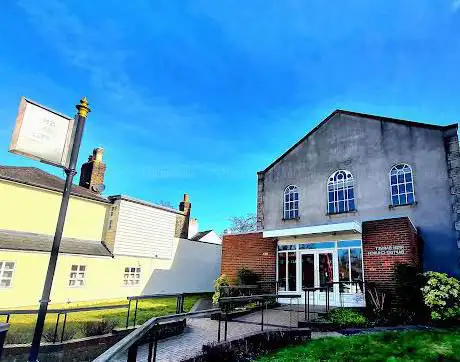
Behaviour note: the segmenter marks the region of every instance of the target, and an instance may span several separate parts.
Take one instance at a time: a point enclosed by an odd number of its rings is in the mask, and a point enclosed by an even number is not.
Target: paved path
[[[186,330],[180,335],[164,339],[158,342],[157,357],[157,361],[163,362],[170,361],[176,362],[193,356],[200,353],[204,344],[217,341],[217,337],[218,321],[214,321],[207,318],[188,318]],[[229,339],[260,331],[261,312],[258,311],[228,322],[228,337]],[[297,327],[297,321],[298,313],[275,309],[264,311],[264,330],[282,328]],[[148,351],[148,345],[143,345],[138,350],[138,354],[137,361],[147,361]],[[223,340],[224,332],[224,323],[221,323],[221,337]],[[127,361],[125,357],[117,361]]]

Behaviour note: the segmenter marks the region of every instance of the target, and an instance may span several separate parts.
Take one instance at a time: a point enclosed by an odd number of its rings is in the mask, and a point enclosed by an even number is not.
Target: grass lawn
[[[277,361],[281,362],[288,361],[460,361],[460,329],[441,331],[405,331],[378,333],[345,337],[331,337],[315,340],[300,346],[288,347],[277,352],[263,357],[256,361],[261,362]]]
[[[71,338],[77,338],[84,337],[85,334],[81,327],[83,322],[88,321],[100,321],[103,319],[109,319],[115,325],[119,327],[124,327],[126,322],[127,308],[121,308],[119,309],[103,310],[88,312],[83,312],[69,313],[67,319],[66,330],[73,331]],[[36,315],[12,315],[9,322],[11,325],[6,337],[6,344],[27,343],[31,343],[34,328],[36,319]],[[155,316],[174,314],[176,309],[176,297],[139,301],[136,323],[138,325]],[[115,300],[111,300],[92,302],[85,302],[66,304],[50,304],[49,308],[69,308],[89,306],[104,305],[127,304],[127,299],[121,299]],[[48,314],[45,323],[45,333],[53,335],[57,314]],[[189,311],[195,303],[204,294],[197,294],[195,295],[186,295],[184,302],[184,310]],[[131,326],[134,318],[134,311],[135,301],[131,305],[130,322]],[[61,316],[58,332],[59,337],[63,320],[63,316]],[[5,316],[0,316],[1,320],[5,319]],[[32,307],[23,309],[34,309]]]

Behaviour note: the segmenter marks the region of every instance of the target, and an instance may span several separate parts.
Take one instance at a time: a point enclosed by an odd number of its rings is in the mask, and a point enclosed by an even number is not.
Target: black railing
[[[152,318],[147,321],[110,348],[94,360],[93,362],[102,362],[109,361],[115,358],[120,359],[126,357],[126,362],[135,362],[137,359],[138,349],[140,345],[148,344],[148,357],[147,361],[152,362],[156,361],[158,335],[157,327],[160,322],[173,321],[177,321],[192,316],[208,315],[212,313],[220,312],[219,308],[212,309],[195,312],[184,313]]]
[[[304,312],[305,320],[310,320],[310,314],[318,314],[319,310],[318,309],[320,306],[325,308],[321,311],[327,313],[330,309],[330,301],[331,293],[334,293],[334,286],[337,285],[339,289],[339,306],[344,308],[343,294],[357,294],[361,293],[364,295],[364,281],[338,281],[336,282],[327,282],[325,286],[315,287],[303,288],[304,294]],[[325,304],[317,304],[316,301],[317,292],[325,294]],[[354,286],[354,292],[352,291]]]
[[[256,295],[233,297],[225,297],[219,299],[219,304],[221,311],[218,316],[218,328],[217,341],[220,342],[221,338],[221,324],[223,318],[224,326],[224,341],[228,340],[227,339],[228,325],[228,313],[229,309],[227,306],[231,306],[237,303],[245,303],[245,304],[253,302],[259,303],[261,306],[261,318],[260,322],[261,330],[262,332],[264,329],[264,310],[267,311],[269,303],[272,301],[275,301],[280,298],[290,299],[292,306],[292,299],[296,299],[301,298],[300,294],[281,295],[279,294],[259,294],[261,295]],[[291,308],[290,313],[290,328],[292,323],[292,315],[293,310]]]
[[[64,316],[63,325],[61,331],[60,342],[63,342],[65,330],[67,319],[67,314],[80,312],[91,311],[105,310],[114,309],[120,309],[127,308],[129,304],[120,304],[116,305],[106,305],[87,307],[64,308],[60,309],[48,309],[47,314],[58,314],[55,322],[53,338],[52,343],[56,343],[58,334],[59,328],[60,319],[62,315]],[[11,315],[18,315],[37,314],[38,310],[15,309],[17,310],[0,310],[0,315],[6,316],[5,322],[9,323]]]
[[[184,309],[184,305],[185,293],[179,294],[155,294],[149,295],[133,296],[127,297],[128,301],[128,308],[125,327],[128,328],[129,326],[129,320],[131,309],[131,303],[135,300],[135,305],[133,323],[133,328],[136,324],[138,308],[138,304],[139,300],[158,299],[172,297],[176,297],[176,314],[183,313]]]
[[[57,315],[54,327],[52,343],[56,343],[58,340],[58,336],[60,333],[59,341],[63,343],[68,314],[73,313],[104,310],[119,309],[127,309],[125,328],[129,328],[129,321],[131,310],[131,303],[135,300],[135,305],[133,322],[133,326],[136,325],[139,300],[157,299],[175,297],[176,299],[176,315],[184,312],[184,300],[187,293],[183,293],[181,294],[159,294],[127,297],[128,303],[124,304],[91,306],[85,307],[63,308],[58,308],[48,309],[47,314],[55,314]],[[9,323],[12,315],[34,315],[38,313],[38,310],[34,309],[15,309],[13,310],[0,310],[0,316],[5,316],[5,323]],[[63,322],[61,330],[59,327],[61,321],[61,317],[63,317]]]

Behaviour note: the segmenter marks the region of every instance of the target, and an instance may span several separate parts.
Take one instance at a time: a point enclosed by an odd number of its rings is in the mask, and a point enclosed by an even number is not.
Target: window
[[[126,267],[124,271],[123,284],[126,286],[140,285],[140,278],[141,268],[139,267]]]
[[[363,281],[362,254],[361,241],[357,240],[344,242],[338,242],[338,258],[339,280],[341,282],[356,282]],[[340,284],[340,292],[349,293],[355,293],[362,292],[360,284],[344,284]],[[341,248],[341,245],[345,246],[347,244],[352,247]]]
[[[285,188],[284,195],[284,219],[295,219],[299,217],[299,198],[298,187],[294,185],[290,185]]]
[[[278,291],[296,291],[296,252],[278,252]]]
[[[69,286],[76,287],[80,287],[84,286],[85,282],[86,266],[84,265],[72,265],[71,268],[70,276],[69,281]]]
[[[15,267],[15,263],[10,261],[0,261],[0,288],[4,288],[11,287],[14,268]]]
[[[415,202],[413,182],[413,176],[411,167],[407,164],[400,164],[393,166],[390,172],[390,184],[392,205],[395,206],[411,204]]]
[[[349,171],[343,170],[338,170],[333,174],[329,177],[327,185],[328,191],[328,213],[330,214],[347,212],[355,210],[354,183],[353,175]]]

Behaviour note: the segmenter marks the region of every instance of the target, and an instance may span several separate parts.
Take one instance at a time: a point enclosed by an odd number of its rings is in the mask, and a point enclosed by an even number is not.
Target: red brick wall
[[[419,242],[417,232],[407,217],[398,218],[363,222],[362,229],[363,227],[363,251],[364,277],[365,281],[378,284],[386,289],[394,292],[394,288],[396,284],[395,277],[395,266],[400,263],[403,263],[420,267]],[[400,246],[404,247],[404,254],[400,255],[370,255],[376,252],[378,247],[388,247],[391,246]]]
[[[236,282],[237,272],[240,268],[244,267],[252,270],[259,274],[262,282],[267,288],[270,284],[272,288],[276,279],[276,238],[262,238],[262,232],[255,232],[245,234],[224,235],[222,243],[222,252],[221,273],[227,275],[231,280]]]

